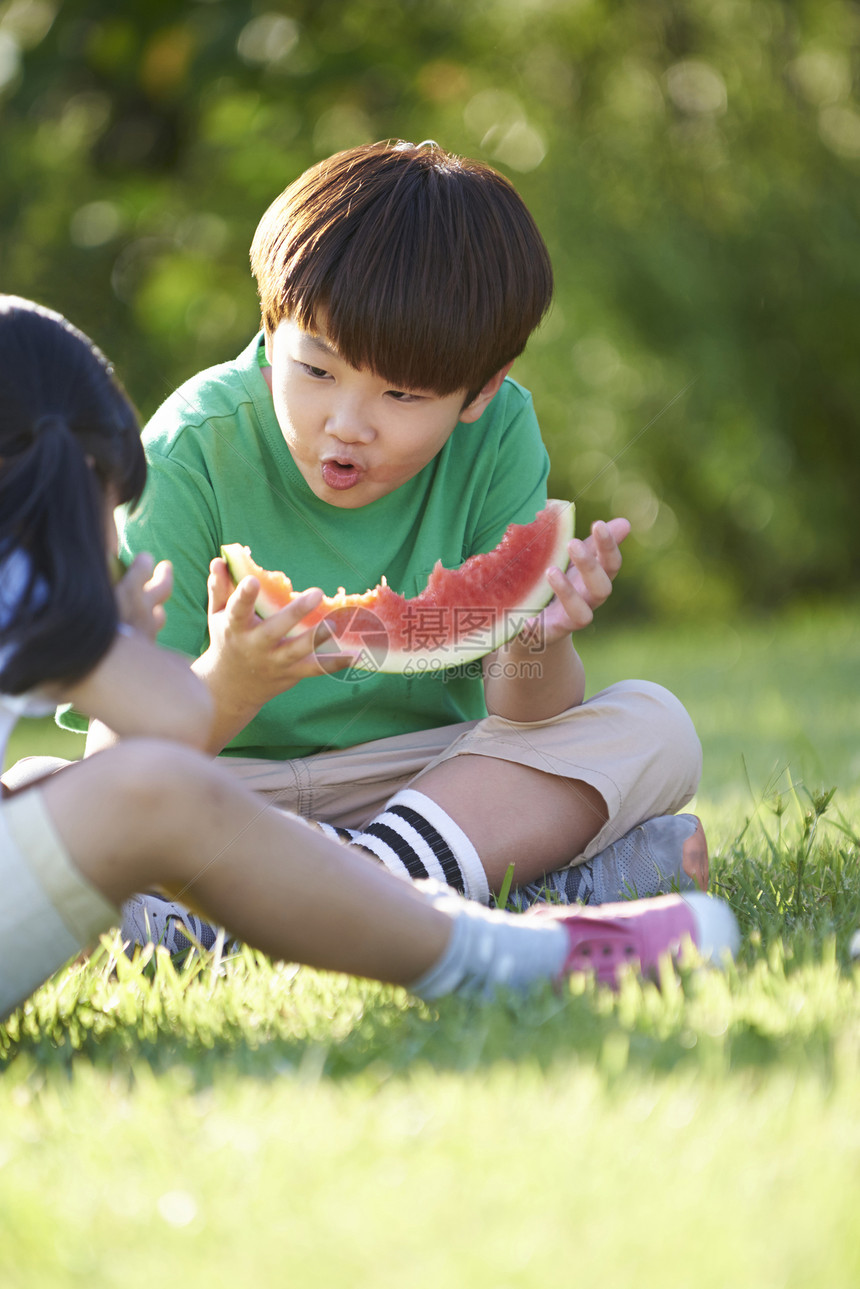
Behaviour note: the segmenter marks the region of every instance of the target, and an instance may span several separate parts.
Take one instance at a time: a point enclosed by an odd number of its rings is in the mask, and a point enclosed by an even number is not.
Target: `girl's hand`
[[[162,561],[154,567],[153,557],[147,552],[140,552],[116,586],[115,591],[120,620],[141,633],[154,642],[166,619],[164,605],[172,591],[173,582],[172,567],[169,561]]]

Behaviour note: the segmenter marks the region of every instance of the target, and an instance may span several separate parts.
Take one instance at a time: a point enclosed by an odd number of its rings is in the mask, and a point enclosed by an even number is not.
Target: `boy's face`
[[[465,409],[466,390],[443,396],[430,392],[398,390],[368,369],[356,369],[347,363],[327,340],[324,331],[306,332],[290,319],[284,319],[265,343],[271,367],[263,370],[273,396],[275,412],[285,440],[299,471],[316,497],[340,508],[358,508],[380,499],[412,478],[437,455],[459,422],[476,421],[500,386],[506,371],[499,373]]]

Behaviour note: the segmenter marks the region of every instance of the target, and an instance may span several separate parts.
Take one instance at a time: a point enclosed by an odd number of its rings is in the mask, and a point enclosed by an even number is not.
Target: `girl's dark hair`
[[[550,304],[553,274],[547,249],[529,211],[509,181],[486,164],[450,155],[434,143],[384,142],[343,151],[305,172],[273,202],[260,221],[251,248],[251,267],[257,280],[264,326],[270,334],[288,316],[309,332],[324,329],[325,337],[352,366],[370,368],[399,388],[430,390],[442,396],[463,389],[477,393],[492,376],[519,355]]]
[[[146,469],[136,413],[104,356],[89,339],[58,314],[22,298],[0,294],[0,570],[15,551],[21,551],[28,571],[23,598],[10,605],[0,583],[0,691],[16,695],[48,681],[75,680],[87,674],[106,653],[116,634],[118,617],[106,547],[106,497],[110,488],[118,503],[138,500],[144,486]]]

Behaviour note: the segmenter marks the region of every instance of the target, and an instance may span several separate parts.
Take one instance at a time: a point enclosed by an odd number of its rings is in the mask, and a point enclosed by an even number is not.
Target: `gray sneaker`
[[[171,954],[187,953],[194,948],[213,949],[218,935],[218,928],[206,922],[179,903],[170,901],[153,894],[135,895],[122,905],[121,935],[126,942],[128,950],[151,943],[164,945]]]
[[[626,899],[651,897],[666,893],[706,890],[708,881],[708,849],[701,821],[693,814],[658,816],[639,825],[586,862],[547,874],[543,879],[516,888],[510,893],[509,906],[521,910],[538,903],[581,904],[597,905]]]

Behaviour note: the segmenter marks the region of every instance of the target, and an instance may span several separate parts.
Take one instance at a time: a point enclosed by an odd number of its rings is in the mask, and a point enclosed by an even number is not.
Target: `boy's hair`
[[[119,502],[135,501],[143,490],[146,468],[136,413],[99,349],[60,315],[19,297],[0,295],[0,691],[17,694],[49,681],[77,679],[90,671],[107,651],[116,634],[118,613],[109,569],[105,528],[106,489],[111,486]],[[10,575],[3,596],[2,565],[26,572],[10,603]]]
[[[518,356],[548,308],[553,288],[549,254],[531,215],[510,182],[486,164],[450,155],[434,143],[383,142],[342,151],[305,172],[273,202],[260,221],[251,248],[251,266],[257,281],[264,327],[270,335],[286,317],[308,331],[321,331],[351,366],[371,369],[399,388],[432,391],[442,396],[465,388],[474,396],[495,373]]]

